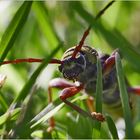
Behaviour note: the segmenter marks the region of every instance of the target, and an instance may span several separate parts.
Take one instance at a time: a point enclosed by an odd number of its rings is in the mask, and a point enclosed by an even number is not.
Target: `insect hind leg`
[[[140,87],[129,87],[128,86],[127,91],[135,94],[140,96]]]

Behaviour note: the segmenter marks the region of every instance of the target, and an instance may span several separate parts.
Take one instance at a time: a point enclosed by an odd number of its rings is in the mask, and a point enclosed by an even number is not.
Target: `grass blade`
[[[110,116],[108,115],[106,115],[106,119],[108,127],[113,138],[114,139],[119,139],[117,131],[117,129],[114,122]]]
[[[1,94],[1,91],[0,93],[0,104],[2,107],[3,111],[6,111],[8,109],[8,105],[6,101]]]
[[[33,128],[40,124],[41,123],[45,122],[50,118],[56,114],[60,109],[63,109],[61,108],[65,106],[64,105],[66,104],[61,101],[59,100],[61,99],[57,99],[57,100],[53,102],[54,103],[49,105],[35,117],[31,120],[31,125],[32,123],[31,128]],[[82,100],[88,97],[85,95],[81,95],[83,96],[79,96],[72,100],[71,102],[73,103],[77,101],[78,100]]]
[[[56,114],[64,105],[64,103],[61,103],[61,104],[57,106],[52,110],[46,114],[40,119],[31,126],[31,128],[33,128],[41,123],[45,122],[50,118]]]
[[[102,69],[100,60],[98,57],[97,62],[97,76],[96,91],[96,95],[95,100],[96,98],[96,104],[95,102],[96,106],[95,104],[96,108],[96,112],[98,112],[102,113],[102,92],[103,88],[102,81]],[[93,138],[100,138],[100,134],[101,130],[100,132],[101,127],[101,123],[96,121],[94,126],[93,133]]]
[[[57,98],[57,99],[53,101],[53,103],[48,104],[47,107],[46,107],[38,114],[31,120],[31,124],[33,122],[37,122],[39,120],[49,112],[54,109],[54,108],[62,103],[61,99],[59,98]]]
[[[98,112],[102,113],[102,92],[103,88],[102,81],[102,69],[100,60],[98,57],[97,62],[97,78],[96,93],[96,98],[95,96],[96,100],[96,112]]]
[[[115,61],[116,65],[117,75],[119,87],[121,100],[122,104],[123,112],[125,120],[126,132],[126,137],[129,138],[134,138],[134,131],[132,121],[132,117],[129,103],[129,99],[127,91],[125,84],[125,81],[123,71],[120,57],[118,53],[116,53],[115,57]]]
[[[38,2],[34,2],[33,6],[33,10],[35,14],[37,21],[38,22],[41,29],[45,36],[48,41],[49,45],[53,47],[50,48],[52,48],[57,45],[60,40],[60,39],[56,33],[55,29],[54,31],[53,23],[52,25],[50,18],[49,20],[49,16],[45,5],[43,2],[36,1]]]
[[[6,123],[7,120],[16,120],[19,115],[19,114],[21,110],[21,108],[16,108],[16,109],[9,111],[11,112],[6,112],[6,113],[0,116],[0,126]]]
[[[0,47],[0,56],[1,56],[0,60],[3,61],[11,48],[12,48],[14,43],[16,39],[19,34],[19,33],[23,27],[23,25],[24,25],[29,14],[32,3],[32,1],[28,2],[30,1],[27,2],[25,1],[18,10],[10,23],[5,32],[1,40]]]

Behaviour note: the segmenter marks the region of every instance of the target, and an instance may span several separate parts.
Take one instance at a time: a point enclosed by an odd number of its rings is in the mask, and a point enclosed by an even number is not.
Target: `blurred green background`
[[[124,1],[118,1],[109,7],[97,22],[93,19],[97,14],[109,1],[59,1],[51,0],[53,1],[33,2],[29,14],[27,13],[23,16],[27,15],[28,19],[22,19],[22,21],[26,23],[24,25],[20,24],[20,31],[16,33],[15,41],[8,53],[5,60],[11,60],[19,58],[44,58],[52,52],[61,41],[65,42],[54,57],[60,59],[66,49],[67,49],[78,44],[84,32],[91,23],[92,25],[92,29],[84,44],[94,47],[99,53],[106,53],[110,54],[115,48],[119,48],[121,53],[124,71],[125,75],[132,86],[140,85],[140,27],[139,29],[140,21],[140,2]],[[92,138],[92,131],[90,121],[83,118],[73,112],[70,108],[64,107],[62,110],[57,112],[56,119],[58,124],[56,129],[53,134],[46,133],[47,123],[41,124],[36,128],[31,131],[27,129],[27,132],[23,133],[26,127],[25,128],[15,132],[17,132],[16,138],[68,138]],[[7,76],[6,82],[1,89],[0,94],[1,94],[0,115],[2,115],[6,112],[10,105],[20,92],[38,66],[40,65],[36,63],[23,63],[15,65],[14,64],[1,66],[0,73]],[[47,106],[47,88],[50,80],[56,77],[63,77],[58,70],[57,65],[47,65],[39,76],[37,76],[36,84],[32,88],[34,93],[31,100],[30,107],[30,113],[26,116],[29,118],[28,121],[34,118],[43,108]],[[0,1],[0,37],[3,41],[2,37],[15,14],[19,8],[23,3],[23,1]],[[16,124],[20,110],[14,119],[9,121],[10,122],[0,123],[0,135],[4,138],[8,138],[10,134],[11,129],[16,128]],[[136,137],[140,137],[140,115],[140,103],[136,106],[137,114],[135,122],[135,129]],[[103,129],[102,136],[101,138],[110,138],[109,130]],[[54,89],[53,99],[57,99],[59,94],[59,90]],[[1,42],[0,51],[1,56],[5,48],[4,48]],[[27,104],[29,96],[23,99],[25,107]],[[18,102],[19,106],[17,107],[22,107],[23,103]],[[78,102],[81,106],[85,103]],[[103,128],[107,127],[105,123]],[[71,114],[67,114],[70,110]]]

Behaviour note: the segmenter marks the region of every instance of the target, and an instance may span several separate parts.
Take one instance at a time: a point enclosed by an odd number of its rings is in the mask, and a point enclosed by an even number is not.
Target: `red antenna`
[[[77,54],[81,49],[81,48],[83,45],[85,40],[88,35],[91,28],[91,24],[86,31],[85,31],[83,36],[80,42],[79,41],[79,45],[76,46],[74,51],[72,55],[72,58],[75,58]],[[94,22],[100,18],[104,13],[115,1],[116,0],[113,0],[111,1],[100,11],[99,12],[96,16],[94,20]]]
[[[39,63],[44,61],[44,59],[28,58],[26,59],[18,59],[5,61],[1,62],[0,65],[11,64],[16,64],[26,62],[31,63],[35,62],[39,62]],[[51,59],[49,63],[56,64],[62,64],[63,62],[61,60],[55,59]]]
[[[75,58],[77,54],[81,49],[81,48],[83,45],[85,40],[88,35],[91,28],[91,27],[90,25],[86,31],[85,31],[81,40],[79,43],[78,47],[77,45],[72,55],[72,58]]]
[[[51,59],[49,63],[54,64],[63,64],[63,61],[56,59]]]

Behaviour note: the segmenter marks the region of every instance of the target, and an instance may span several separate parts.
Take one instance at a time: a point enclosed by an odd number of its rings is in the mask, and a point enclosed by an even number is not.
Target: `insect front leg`
[[[78,85],[80,86],[76,86],[63,89],[60,95],[60,99],[69,106],[75,110],[82,115],[86,117],[88,117],[94,120],[96,120],[102,122],[105,120],[104,116],[100,113],[92,112],[90,113],[85,111],[78,106],[74,104],[67,100],[67,98],[71,97],[75,95],[80,92],[83,88],[83,85]]]
[[[69,82],[64,79],[60,78],[54,78],[56,79],[52,79],[49,83],[48,90],[48,103],[52,103],[52,88],[65,89],[63,88],[72,87],[74,86],[74,84]],[[49,126],[50,126],[47,131],[50,132],[52,131],[55,126],[55,122],[53,117],[51,117],[49,121]]]
[[[93,118],[97,118],[95,119],[102,122],[106,119],[105,118],[101,113],[97,113],[95,110],[94,102],[94,98],[91,96],[89,96],[87,100],[85,101],[87,101],[87,105],[90,111]]]

